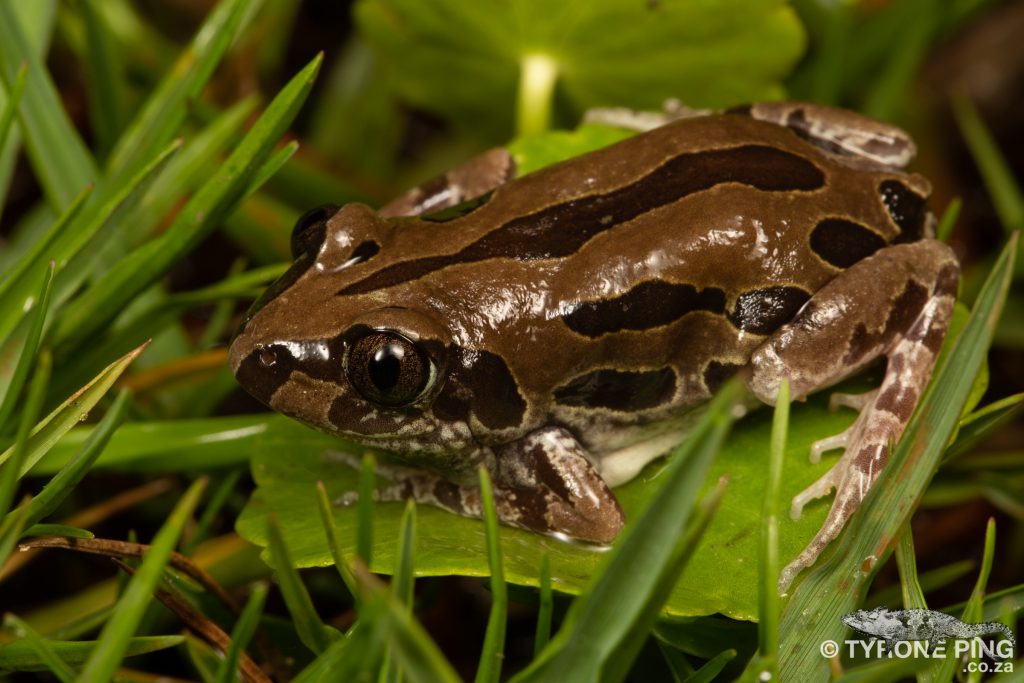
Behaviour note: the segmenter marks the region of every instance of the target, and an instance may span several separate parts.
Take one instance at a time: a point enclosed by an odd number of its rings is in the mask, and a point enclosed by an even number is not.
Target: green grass
[[[860,606],[932,607],[970,621],[999,620],[1017,629],[1023,611],[1024,456],[1020,442],[1001,452],[991,436],[1019,434],[1024,396],[1006,382],[1024,347],[1019,231],[1024,225],[1024,192],[981,107],[962,93],[950,93],[951,110],[984,185],[981,193],[940,164],[961,141],[938,137],[934,111],[919,101],[919,72],[937,45],[990,11],[996,0],[899,0],[882,4],[765,0],[721,4],[608,0],[579,4],[357,0],[352,34],[313,46],[309,10],[287,0],[219,0],[204,15],[170,17],[132,0],[0,2],[0,600],[0,675],[67,681],[145,680],[154,674],[218,683],[286,679],[445,682],[820,680],[951,680],[962,668],[958,661],[824,659],[818,644],[849,636],[839,618]],[[972,239],[955,325],[931,384],[883,476],[840,537],[784,597],[774,592],[780,565],[815,532],[825,507],[811,507],[798,523],[785,517],[789,497],[823,472],[806,463],[808,444],[849,424],[851,412],[828,413],[823,395],[734,420],[741,384],[727,384],[673,455],[617,491],[631,521],[605,554],[498,525],[489,475],[480,471],[485,520],[471,521],[413,505],[373,502],[375,455],[353,448],[364,467],[352,472],[320,456],[348,445],[269,414],[229,414],[236,386],[226,367],[225,345],[245,306],[286,269],[290,223],[319,202],[377,203],[489,146],[509,143],[523,173],[622,139],[624,130],[575,124],[590,105],[657,108],[668,96],[715,108],[785,94],[854,108],[908,126],[929,160],[923,170],[961,197],[936,197],[937,236],[957,248]],[[981,508],[997,518],[956,537],[939,563],[914,515],[922,508],[939,518]],[[1003,229],[1001,244],[979,242],[976,201],[985,193]],[[72,550],[79,538],[123,558],[127,570]],[[72,549],[19,552],[19,545],[44,536],[62,537]],[[345,488],[359,490],[359,504],[340,510],[329,501]],[[173,614],[154,597],[159,589],[179,603]],[[123,552],[125,538],[144,546]]]

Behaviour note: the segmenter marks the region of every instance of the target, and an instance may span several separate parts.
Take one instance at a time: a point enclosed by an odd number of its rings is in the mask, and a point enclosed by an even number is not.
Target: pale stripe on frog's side
[[[881,470],[923,390],[948,323],[959,270],[951,250],[932,239],[926,179],[901,171],[914,146],[899,130],[843,110],[793,103],[763,103],[721,114],[690,115],[612,146],[513,180],[514,165],[507,154],[496,150],[394,201],[381,215],[360,204],[329,208],[301,219],[292,238],[296,264],[252,308],[231,346],[231,366],[242,385],[267,405],[322,430],[395,451],[412,467],[391,470],[397,482],[377,492],[381,499],[417,498],[463,514],[479,515],[475,468],[482,463],[491,471],[502,522],[604,544],[622,527],[623,514],[611,490],[681,439],[694,412],[726,378],[740,371],[758,400],[771,404],[783,376],[791,379],[796,399],[831,385],[883,355],[890,360],[881,390],[861,400],[862,414],[849,432],[816,448],[846,446],[846,453],[830,473],[794,500],[794,510],[837,487],[837,497],[822,531],[782,575],[782,588],[836,536]],[[434,214],[401,217],[429,208]]]

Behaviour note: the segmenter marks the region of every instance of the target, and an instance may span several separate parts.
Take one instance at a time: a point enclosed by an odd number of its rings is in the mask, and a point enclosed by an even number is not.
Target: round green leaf
[[[716,459],[705,487],[708,491],[722,475],[730,480],[720,508],[665,608],[669,615],[690,616],[720,612],[738,619],[756,619],[759,525],[772,413],[759,409],[737,423],[725,447]],[[280,429],[257,443],[251,468],[258,488],[237,522],[237,530],[251,542],[266,547],[265,514],[276,512],[294,562],[301,567],[330,565],[331,559],[317,509],[315,483],[323,479],[332,498],[357,488],[358,471],[337,461],[337,452],[361,453],[363,449],[294,424],[290,429]],[[780,556],[785,562],[795,556],[818,529],[831,501],[821,501],[808,506],[800,520],[790,521],[787,511],[790,499],[822,474],[837,458],[838,450],[813,466],[807,461],[811,442],[841,431],[853,420],[853,411],[828,412],[824,395],[794,407],[784,471],[780,532]],[[597,569],[603,549],[591,545],[567,542],[517,529],[501,527],[506,581],[536,587],[543,554],[550,553],[552,588],[566,593],[579,594]],[[419,509],[415,568],[418,575],[489,575],[483,522],[459,517],[436,508],[421,505]],[[373,571],[389,574],[395,565],[403,504],[379,503],[374,518]],[[615,491],[628,516],[633,515],[650,500],[659,483],[663,461],[650,465],[639,477]],[[335,508],[334,513],[345,554],[355,554],[356,508]]]
[[[520,86],[523,63],[541,63],[554,74],[555,98],[573,120],[588,107],[611,106],[658,109],[667,98],[677,98],[694,107],[718,107],[783,96],[781,82],[804,50],[805,34],[793,10],[782,0],[592,0],[588,2],[554,3],[544,0],[488,0],[474,3],[461,0],[360,0],[354,13],[362,33],[389,69],[388,76],[399,95],[416,106],[499,139],[508,139]]]

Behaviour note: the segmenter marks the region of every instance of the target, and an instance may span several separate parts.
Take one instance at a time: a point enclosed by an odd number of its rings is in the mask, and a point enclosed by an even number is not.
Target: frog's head
[[[238,381],[248,392],[273,409],[320,430],[411,454],[449,452],[470,446],[468,430],[459,428],[450,417],[437,418],[434,402],[446,380],[451,344],[450,332],[431,313],[401,299],[384,301],[374,292],[342,296],[338,291],[376,266],[385,256],[377,257],[382,241],[386,242],[391,226],[364,205],[348,205],[343,208],[323,207],[301,217],[291,238],[295,263],[251,308],[230,346],[230,364]]]

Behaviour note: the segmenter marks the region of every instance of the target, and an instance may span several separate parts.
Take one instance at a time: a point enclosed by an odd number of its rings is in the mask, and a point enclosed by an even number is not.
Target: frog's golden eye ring
[[[291,237],[291,250],[293,258],[296,259],[312,251],[317,251],[324,241],[326,221],[339,210],[339,205],[326,204],[306,212],[298,219],[293,229]]]
[[[349,341],[344,360],[345,373],[352,386],[366,399],[376,404],[387,407],[397,407],[409,405],[423,396],[431,387],[437,374],[435,368],[426,352],[421,345],[396,332],[389,330],[371,329]]]

